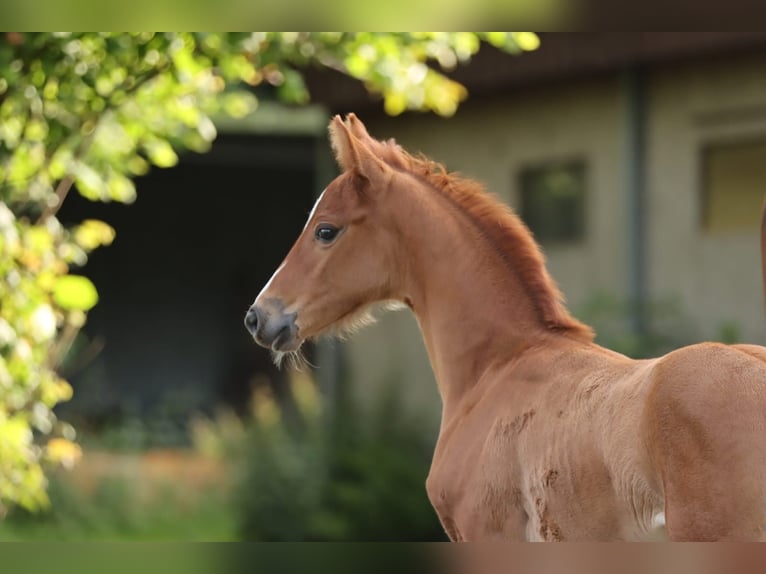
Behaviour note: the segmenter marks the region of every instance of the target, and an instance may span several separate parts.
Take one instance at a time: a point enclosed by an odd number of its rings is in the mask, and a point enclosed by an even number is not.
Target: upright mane
[[[511,272],[517,275],[532,301],[545,327],[551,331],[565,332],[582,339],[593,340],[594,334],[591,328],[574,318],[565,307],[562,294],[547,271],[544,256],[525,224],[509,207],[485,191],[484,187],[479,183],[448,172],[443,165],[423,156],[414,157],[390,140],[375,147],[378,156],[393,167],[406,170],[429,185],[465,216],[488,241],[505,262]]]

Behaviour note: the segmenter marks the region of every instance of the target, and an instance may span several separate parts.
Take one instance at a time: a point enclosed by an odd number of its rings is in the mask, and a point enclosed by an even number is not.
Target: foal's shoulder
[[[752,401],[748,398],[754,390],[760,401],[762,387],[766,378],[766,348],[755,345],[729,345],[713,342],[706,342],[680,348],[657,359],[652,374],[652,398],[659,404],[684,404],[695,412],[709,411],[711,405],[721,405],[722,401],[728,404],[744,401]]]

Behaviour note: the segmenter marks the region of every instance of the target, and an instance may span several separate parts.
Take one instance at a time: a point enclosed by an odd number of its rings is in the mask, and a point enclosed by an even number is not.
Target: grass
[[[125,472],[125,467],[130,468],[130,460],[121,467],[117,458],[111,472],[93,477],[82,471],[76,474],[57,474],[52,477],[49,492],[51,503],[49,510],[34,514],[16,509],[0,522],[0,541],[40,540],[55,541],[123,541],[224,541],[237,540],[237,517],[224,484],[190,484],[190,477],[182,474],[163,476],[147,473]]]

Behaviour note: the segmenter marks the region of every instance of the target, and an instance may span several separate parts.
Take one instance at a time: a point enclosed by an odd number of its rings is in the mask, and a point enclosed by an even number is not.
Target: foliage
[[[629,330],[629,322],[635,311],[634,305],[627,301],[620,300],[606,293],[600,292],[592,295],[588,301],[579,309],[578,317],[594,328],[597,334],[596,342],[604,346],[634,358],[648,358],[658,356],[684,345],[697,342],[696,331],[689,317],[684,314],[679,299],[672,297],[660,298],[647,302],[643,309],[645,327],[640,333]]]
[[[428,64],[436,61],[443,69],[452,69],[459,63],[469,60],[480,49],[480,41],[484,40],[502,49],[513,52],[537,49],[539,42],[537,36],[530,33],[442,33],[432,32],[410,33],[363,33],[320,33],[268,34],[264,36],[271,47],[265,60],[271,65],[274,61],[288,61],[293,65],[304,66],[313,61],[342,72],[363,82],[371,92],[382,94],[386,111],[392,115],[398,115],[408,109],[430,110],[446,117],[454,114],[458,105],[467,95],[465,87],[447,78]],[[292,101],[305,102],[309,98],[300,75],[293,69],[281,67],[279,70],[282,94]]]
[[[111,243],[116,232],[104,221],[87,221],[66,230],[55,217],[71,188],[91,200],[131,202],[136,194],[132,178],[146,173],[150,166],[169,167],[178,162],[178,150],[206,151],[217,133],[212,118],[216,113],[241,118],[258,104],[252,89],[270,87],[285,101],[300,104],[309,100],[300,67],[315,65],[333,68],[362,81],[369,91],[382,94],[387,112],[394,114],[410,109],[432,110],[443,115],[452,115],[466,90],[426,64],[434,61],[449,68],[475,54],[482,38],[499,47],[516,52],[537,47],[537,37],[528,33],[367,33],[135,33],[4,33],[0,38],[0,326],[0,514],[12,502],[31,509],[46,505],[44,461],[72,464],[79,455],[72,427],[58,421],[52,409],[73,392],[57,372],[90,308],[98,302],[97,290],[87,277],[70,272],[73,266],[83,266],[91,250]]]
[[[430,463],[431,441],[417,422],[405,419],[395,394],[382,398],[372,416],[366,416],[359,410],[344,406],[333,413],[331,425],[326,423],[312,383],[306,379],[294,379],[291,386],[296,406],[291,417],[266,392],[255,396],[255,425],[244,443],[246,450],[241,456],[247,462],[235,493],[240,516],[240,529],[243,539],[261,541],[373,541],[444,540],[443,530],[425,492],[425,481]]]
[[[433,442],[418,422],[402,416],[396,388],[390,386],[371,414],[344,407],[332,414],[332,427],[313,380],[304,374],[294,373],[289,383],[292,399],[280,406],[268,391],[259,391],[252,402],[252,418],[243,419],[225,410],[212,417],[199,415],[191,427],[195,449],[157,449],[144,452],[118,452],[86,448],[83,463],[72,472],[53,472],[49,489],[51,505],[41,513],[13,507],[5,521],[0,521],[0,540],[241,540],[407,540],[444,539],[443,531],[426,496],[424,484]]]
[[[236,513],[227,499],[228,492],[208,489],[204,492],[193,492],[168,483],[156,485],[157,492],[149,499],[139,491],[145,484],[122,477],[110,477],[101,479],[89,493],[60,472],[56,473],[51,477],[49,489],[50,506],[42,512],[31,512],[21,508],[12,509],[7,519],[0,523],[0,541],[29,540],[67,541],[100,540],[145,540],[226,541],[236,539]]]

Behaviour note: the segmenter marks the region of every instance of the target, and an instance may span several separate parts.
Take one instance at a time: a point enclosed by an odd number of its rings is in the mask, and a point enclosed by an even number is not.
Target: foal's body
[[[452,540],[639,540],[656,536],[656,516],[666,512],[668,532],[673,539],[758,539],[763,520],[766,407],[766,368],[762,361],[737,348],[708,344],[685,348],[658,360],[634,361],[591,344],[561,341],[524,351],[511,362],[488,370],[455,407],[453,416],[444,419],[427,485],[429,496]]]
[[[631,540],[649,537],[663,512],[671,539],[758,539],[766,519],[766,347],[702,344],[681,349],[658,359],[636,361],[592,343],[592,332],[566,312],[529,232],[515,216],[470,183],[434,171],[433,163],[413,158],[393,144],[374,141],[352,115],[345,124],[337,117],[330,126],[333,143],[345,172],[330,185],[310,216],[308,225],[279,270],[257,298],[246,321],[257,341],[277,351],[289,351],[332,326],[344,326],[372,303],[389,300],[404,302],[417,315],[443,402],[442,424],[427,485],[428,494],[451,540]]]

